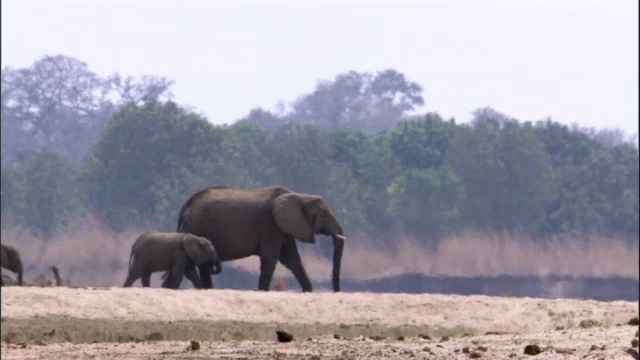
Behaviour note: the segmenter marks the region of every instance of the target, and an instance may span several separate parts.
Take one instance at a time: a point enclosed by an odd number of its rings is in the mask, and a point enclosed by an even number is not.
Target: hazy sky
[[[29,67],[39,56],[62,54],[80,59],[101,76],[117,72],[123,75],[160,75],[177,80],[173,92],[178,103],[191,105],[205,114],[213,123],[230,123],[246,115],[254,106],[272,110],[279,101],[289,102],[313,90],[318,80],[333,80],[337,74],[349,71],[370,72],[393,68],[423,86],[426,105],[419,112],[432,111],[467,122],[476,108],[488,106],[520,120],[537,120],[549,117],[559,122],[597,128],[620,128],[628,135],[638,134],[638,0],[510,0],[369,2],[359,1],[308,2],[152,1],[46,1],[2,0],[2,66]]]

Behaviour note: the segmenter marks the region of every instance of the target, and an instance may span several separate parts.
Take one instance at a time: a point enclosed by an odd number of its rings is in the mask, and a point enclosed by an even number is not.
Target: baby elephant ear
[[[192,259],[196,265],[201,265],[206,262],[211,261],[211,255],[209,251],[207,251],[207,243],[212,244],[206,239],[202,238],[191,235],[185,235],[184,240],[184,245],[185,251],[188,257]]]
[[[308,243],[315,243],[315,239],[313,229],[310,220],[306,218],[302,206],[301,197],[295,193],[288,193],[277,197],[274,201],[272,210],[276,223],[281,230],[299,240]]]

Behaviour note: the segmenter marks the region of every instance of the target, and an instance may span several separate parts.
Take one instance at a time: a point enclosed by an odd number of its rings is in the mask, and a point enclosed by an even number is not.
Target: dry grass
[[[469,232],[442,240],[435,250],[426,249],[412,236],[399,235],[390,240],[393,244],[389,250],[378,250],[373,240],[362,234],[349,235],[344,251],[342,277],[346,279],[367,280],[409,273],[426,275],[465,276],[496,276],[501,275],[524,276],[528,275],[541,276],[554,275],[561,276],[606,278],[610,277],[639,278],[640,249],[637,241],[630,243],[620,239],[560,237],[543,244],[518,236],[503,236]],[[93,217],[88,216],[72,226],[68,233],[60,235],[46,243],[17,228],[2,228],[2,241],[16,247],[21,253],[25,267],[25,280],[31,282],[38,274],[49,273],[49,266],[56,264],[64,278],[73,286],[120,286],[126,277],[130,248],[137,235],[148,229],[134,228],[118,233],[111,231]],[[309,276],[314,280],[329,281],[331,274],[331,259],[321,254],[320,247],[298,243]],[[259,260],[256,256],[229,262],[225,266],[235,267],[258,274]],[[274,278],[292,278],[291,272],[278,265]],[[152,280],[152,287],[160,283],[160,274],[155,274]],[[319,242],[329,240],[321,238]]]

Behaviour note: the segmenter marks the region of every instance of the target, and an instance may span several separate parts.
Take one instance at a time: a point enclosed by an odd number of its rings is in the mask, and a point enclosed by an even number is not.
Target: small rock
[[[279,342],[291,342],[293,339],[293,335],[281,330],[277,330],[279,331],[276,331],[277,339]]]
[[[342,337],[338,334],[334,334],[334,339],[339,339]]]
[[[463,347],[462,352],[465,353],[470,353],[470,351],[469,347]]]
[[[484,346],[478,346],[477,350],[481,351],[482,352],[487,352],[488,350],[488,348]]]
[[[631,341],[632,347],[636,348],[639,347],[640,343],[640,340],[637,338],[635,338]]]
[[[385,337],[384,336],[376,335],[371,335],[373,336],[369,336],[369,338],[375,341],[380,341],[385,339]]]
[[[47,344],[42,341],[43,340],[38,339],[33,342],[34,345],[42,346],[46,346]]]
[[[579,324],[579,326],[585,329],[595,327],[601,326],[600,322],[590,319],[588,320],[582,320]]]
[[[524,350],[524,354],[529,355],[537,355],[541,353],[541,349],[538,345],[534,344],[529,345],[525,346]]]
[[[640,360],[640,353],[636,350],[632,348],[629,348],[626,350],[627,354],[631,355],[634,359],[639,360]]]
[[[486,335],[502,335],[506,334],[505,332],[493,331],[489,331],[484,334]]]
[[[605,350],[605,346],[604,345],[600,347],[596,346],[597,345],[593,345],[591,346],[589,351],[592,352],[590,351],[601,350]]]
[[[443,342],[445,342],[449,340],[451,338],[448,336],[443,336],[440,341]]]
[[[425,340],[431,340],[431,337],[427,334],[420,334],[419,337]]]
[[[404,341],[405,339],[405,337],[401,335],[397,337],[397,340],[400,341]]]
[[[430,353],[432,351],[430,347],[425,347],[421,350],[425,352],[429,352]]]
[[[640,319],[637,317],[633,317],[635,318],[631,318],[628,322],[628,325],[635,326],[636,326],[640,325]]]
[[[474,351],[469,354],[469,358],[475,359],[476,358],[481,358],[482,356],[482,354]]]
[[[198,341],[194,340],[190,340],[190,348],[192,351],[196,351],[200,350],[200,343]]]

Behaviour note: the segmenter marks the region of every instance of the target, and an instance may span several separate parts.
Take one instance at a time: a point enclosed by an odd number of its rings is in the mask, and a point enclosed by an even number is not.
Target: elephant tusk
[[[333,235],[337,238],[342,241],[345,241],[346,239],[346,237],[342,235],[336,234],[337,235]]]

